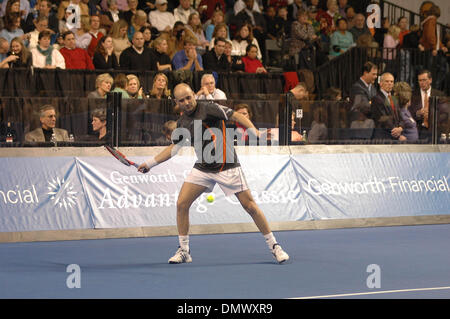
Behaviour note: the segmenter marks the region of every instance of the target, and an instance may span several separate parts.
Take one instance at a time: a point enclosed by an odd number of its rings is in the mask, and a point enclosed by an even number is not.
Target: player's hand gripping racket
[[[105,145],[105,148],[118,160],[123,164],[127,166],[133,166],[137,168],[139,167],[139,164],[136,163],[127,159],[125,155],[113,147],[108,145]],[[144,168],[143,173],[147,173],[149,170]]]

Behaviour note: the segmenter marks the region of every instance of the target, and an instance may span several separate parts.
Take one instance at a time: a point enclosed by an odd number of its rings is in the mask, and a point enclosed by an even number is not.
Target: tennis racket
[[[127,166],[133,166],[137,168],[139,167],[139,164],[136,163],[126,158],[126,156],[122,153],[113,147],[108,145],[105,145],[105,148],[118,160],[123,164]],[[148,170],[145,170],[144,173],[148,172]]]

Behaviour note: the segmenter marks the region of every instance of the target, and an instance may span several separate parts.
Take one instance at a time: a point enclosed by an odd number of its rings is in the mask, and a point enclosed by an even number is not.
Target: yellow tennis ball
[[[206,198],[207,202],[211,203],[215,201],[213,200],[215,200],[214,195],[210,194],[211,195],[207,195]]]

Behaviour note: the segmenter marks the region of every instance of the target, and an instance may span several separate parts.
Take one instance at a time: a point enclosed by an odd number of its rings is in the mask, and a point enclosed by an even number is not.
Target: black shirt
[[[175,131],[180,135],[172,141],[176,144],[189,145],[194,147],[197,157],[197,161],[193,167],[205,172],[218,172],[233,168],[240,166],[234,147],[234,136],[230,136],[231,131],[226,131],[226,123],[233,114],[234,110],[210,101],[197,101],[196,109],[192,113],[188,114],[184,112],[177,122],[177,129],[187,129],[182,132],[179,130]]]
[[[53,129],[47,130],[43,128],[42,128],[45,139],[45,142],[50,142],[51,140],[52,135],[53,133]]]
[[[225,54],[223,54],[219,57],[217,57],[217,55],[213,47],[213,49],[204,53],[202,57],[204,69],[209,71],[224,72],[228,71],[230,67],[229,63]]]
[[[156,70],[156,64],[149,48],[145,47],[144,46],[143,51],[140,55],[132,46],[123,51],[120,56],[120,60],[119,62],[121,70],[136,70],[143,71]]]

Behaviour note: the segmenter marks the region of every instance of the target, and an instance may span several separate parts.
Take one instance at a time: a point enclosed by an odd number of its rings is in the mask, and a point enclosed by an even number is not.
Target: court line
[[[309,299],[328,298],[341,297],[358,296],[365,295],[382,294],[389,293],[408,292],[421,291],[442,290],[450,290],[450,286],[446,286],[448,287],[442,287],[420,288],[410,289],[390,290],[380,291],[364,292],[352,293],[340,294],[328,295],[312,296],[300,297],[288,298],[291,299]]]

